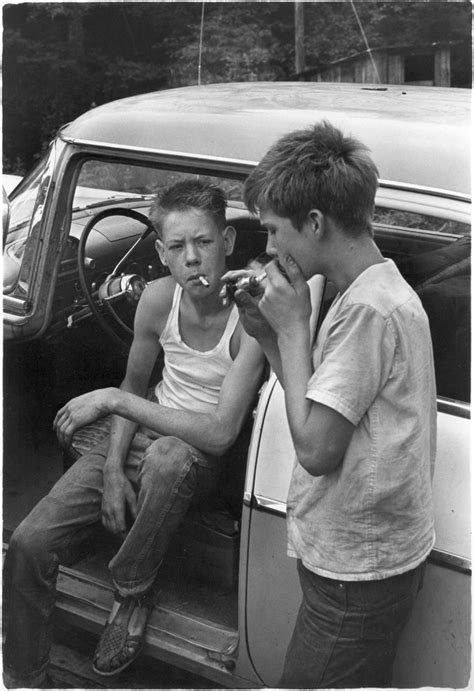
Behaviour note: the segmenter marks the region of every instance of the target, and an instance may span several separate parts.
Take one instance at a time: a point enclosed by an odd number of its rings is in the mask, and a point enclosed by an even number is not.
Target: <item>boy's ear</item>
[[[155,248],[159,256],[161,261],[164,266],[167,266],[167,263],[164,248],[163,242],[159,239],[155,239]]]
[[[308,222],[310,225],[313,232],[321,237],[324,233],[325,227],[325,218],[323,213],[318,209],[311,209],[308,214]]]
[[[236,231],[234,227],[229,225],[224,228],[223,233],[225,248],[226,257],[232,254],[234,248],[236,237]]]

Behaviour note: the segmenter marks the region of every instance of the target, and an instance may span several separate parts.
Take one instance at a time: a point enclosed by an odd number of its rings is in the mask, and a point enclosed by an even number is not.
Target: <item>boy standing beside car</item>
[[[267,251],[275,259],[266,266],[267,280],[261,294],[255,297],[240,289],[235,295],[245,329],[260,342],[284,389],[286,410],[296,456],[288,497],[287,516],[289,555],[296,557],[303,598],[287,653],[280,686],[293,688],[390,687],[396,647],[422,581],[424,563],[435,541],[431,484],[434,466],[436,435],[435,379],[429,324],[420,301],[391,260],[384,259],[374,242],[371,224],[378,174],[365,146],[342,133],[326,121],[310,128],[285,135],[270,149],[246,181],[244,197],[250,211],[257,212],[268,232]],[[322,273],[339,291],[312,344],[309,323],[311,308],[307,278]],[[234,281],[244,272],[229,272],[223,280]]]
[[[157,251],[172,275],[149,283],[141,298],[136,313],[134,338],[121,388],[99,389],[73,399],[58,412],[54,425],[63,447],[68,447],[76,430],[112,413],[109,439],[76,462],[14,532],[6,557],[4,579],[10,614],[4,653],[6,687],[49,688],[47,677],[58,565],[73,563],[91,532],[100,523],[124,540],[109,565],[116,592],[114,604],[94,657],[94,669],[101,675],[113,675],[127,667],[140,652],[159,577],[159,567],[170,541],[193,500],[207,496],[216,486],[222,456],[235,441],[254,398],[265,359],[258,343],[243,331],[235,305],[224,305],[219,295],[227,257],[234,251],[235,231],[225,220],[226,199],[221,189],[204,181],[182,181],[164,191],[152,208],[151,217],[158,234]],[[161,346],[165,356],[163,375],[152,400],[146,399],[150,376]]]

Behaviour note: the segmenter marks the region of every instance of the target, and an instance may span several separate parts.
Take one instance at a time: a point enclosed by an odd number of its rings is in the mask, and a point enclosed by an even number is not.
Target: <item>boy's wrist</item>
[[[303,322],[298,325],[293,324],[291,328],[286,327],[278,332],[277,336],[278,344],[280,349],[290,347],[293,351],[298,342],[302,342],[306,345],[309,341],[309,323]]]
[[[265,330],[255,338],[262,346],[262,347],[274,345],[277,343],[277,335],[274,330],[269,328]]]
[[[104,477],[111,478],[118,477],[124,475],[123,465],[119,457],[115,457],[113,458],[107,458],[104,464],[103,469],[103,473]]]
[[[122,398],[121,394],[121,390],[115,387],[108,387],[106,390],[106,395],[104,403],[104,414],[119,414],[119,410],[120,404]]]

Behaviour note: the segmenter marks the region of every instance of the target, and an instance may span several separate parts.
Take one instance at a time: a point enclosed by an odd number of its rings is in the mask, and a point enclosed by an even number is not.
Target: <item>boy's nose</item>
[[[186,248],[186,252],[185,259],[187,264],[190,265],[195,264],[199,262],[199,256],[197,251],[195,247],[191,246],[187,246]]]
[[[277,251],[274,244],[271,236],[267,234],[266,253],[266,254],[270,255],[271,259],[277,256]]]

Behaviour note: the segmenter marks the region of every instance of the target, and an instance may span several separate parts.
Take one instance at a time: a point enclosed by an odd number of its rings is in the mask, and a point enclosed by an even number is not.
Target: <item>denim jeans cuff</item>
[[[145,593],[152,589],[159,569],[161,565],[161,562],[155,572],[147,578],[139,580],[129,581],[130,582],[122,581],[120,582],[113,578],[112,579],[113,584],[117,592],[123,597],[133,595],[137,596]]]
[[[4,666],[3,677],[4,684],[7,689],[36,688],[42,688],[47,678],[47,669],[50,662],[46,662],[40,670],[28,673],[27,675],[19,674],[13,669],[6,665]]]

